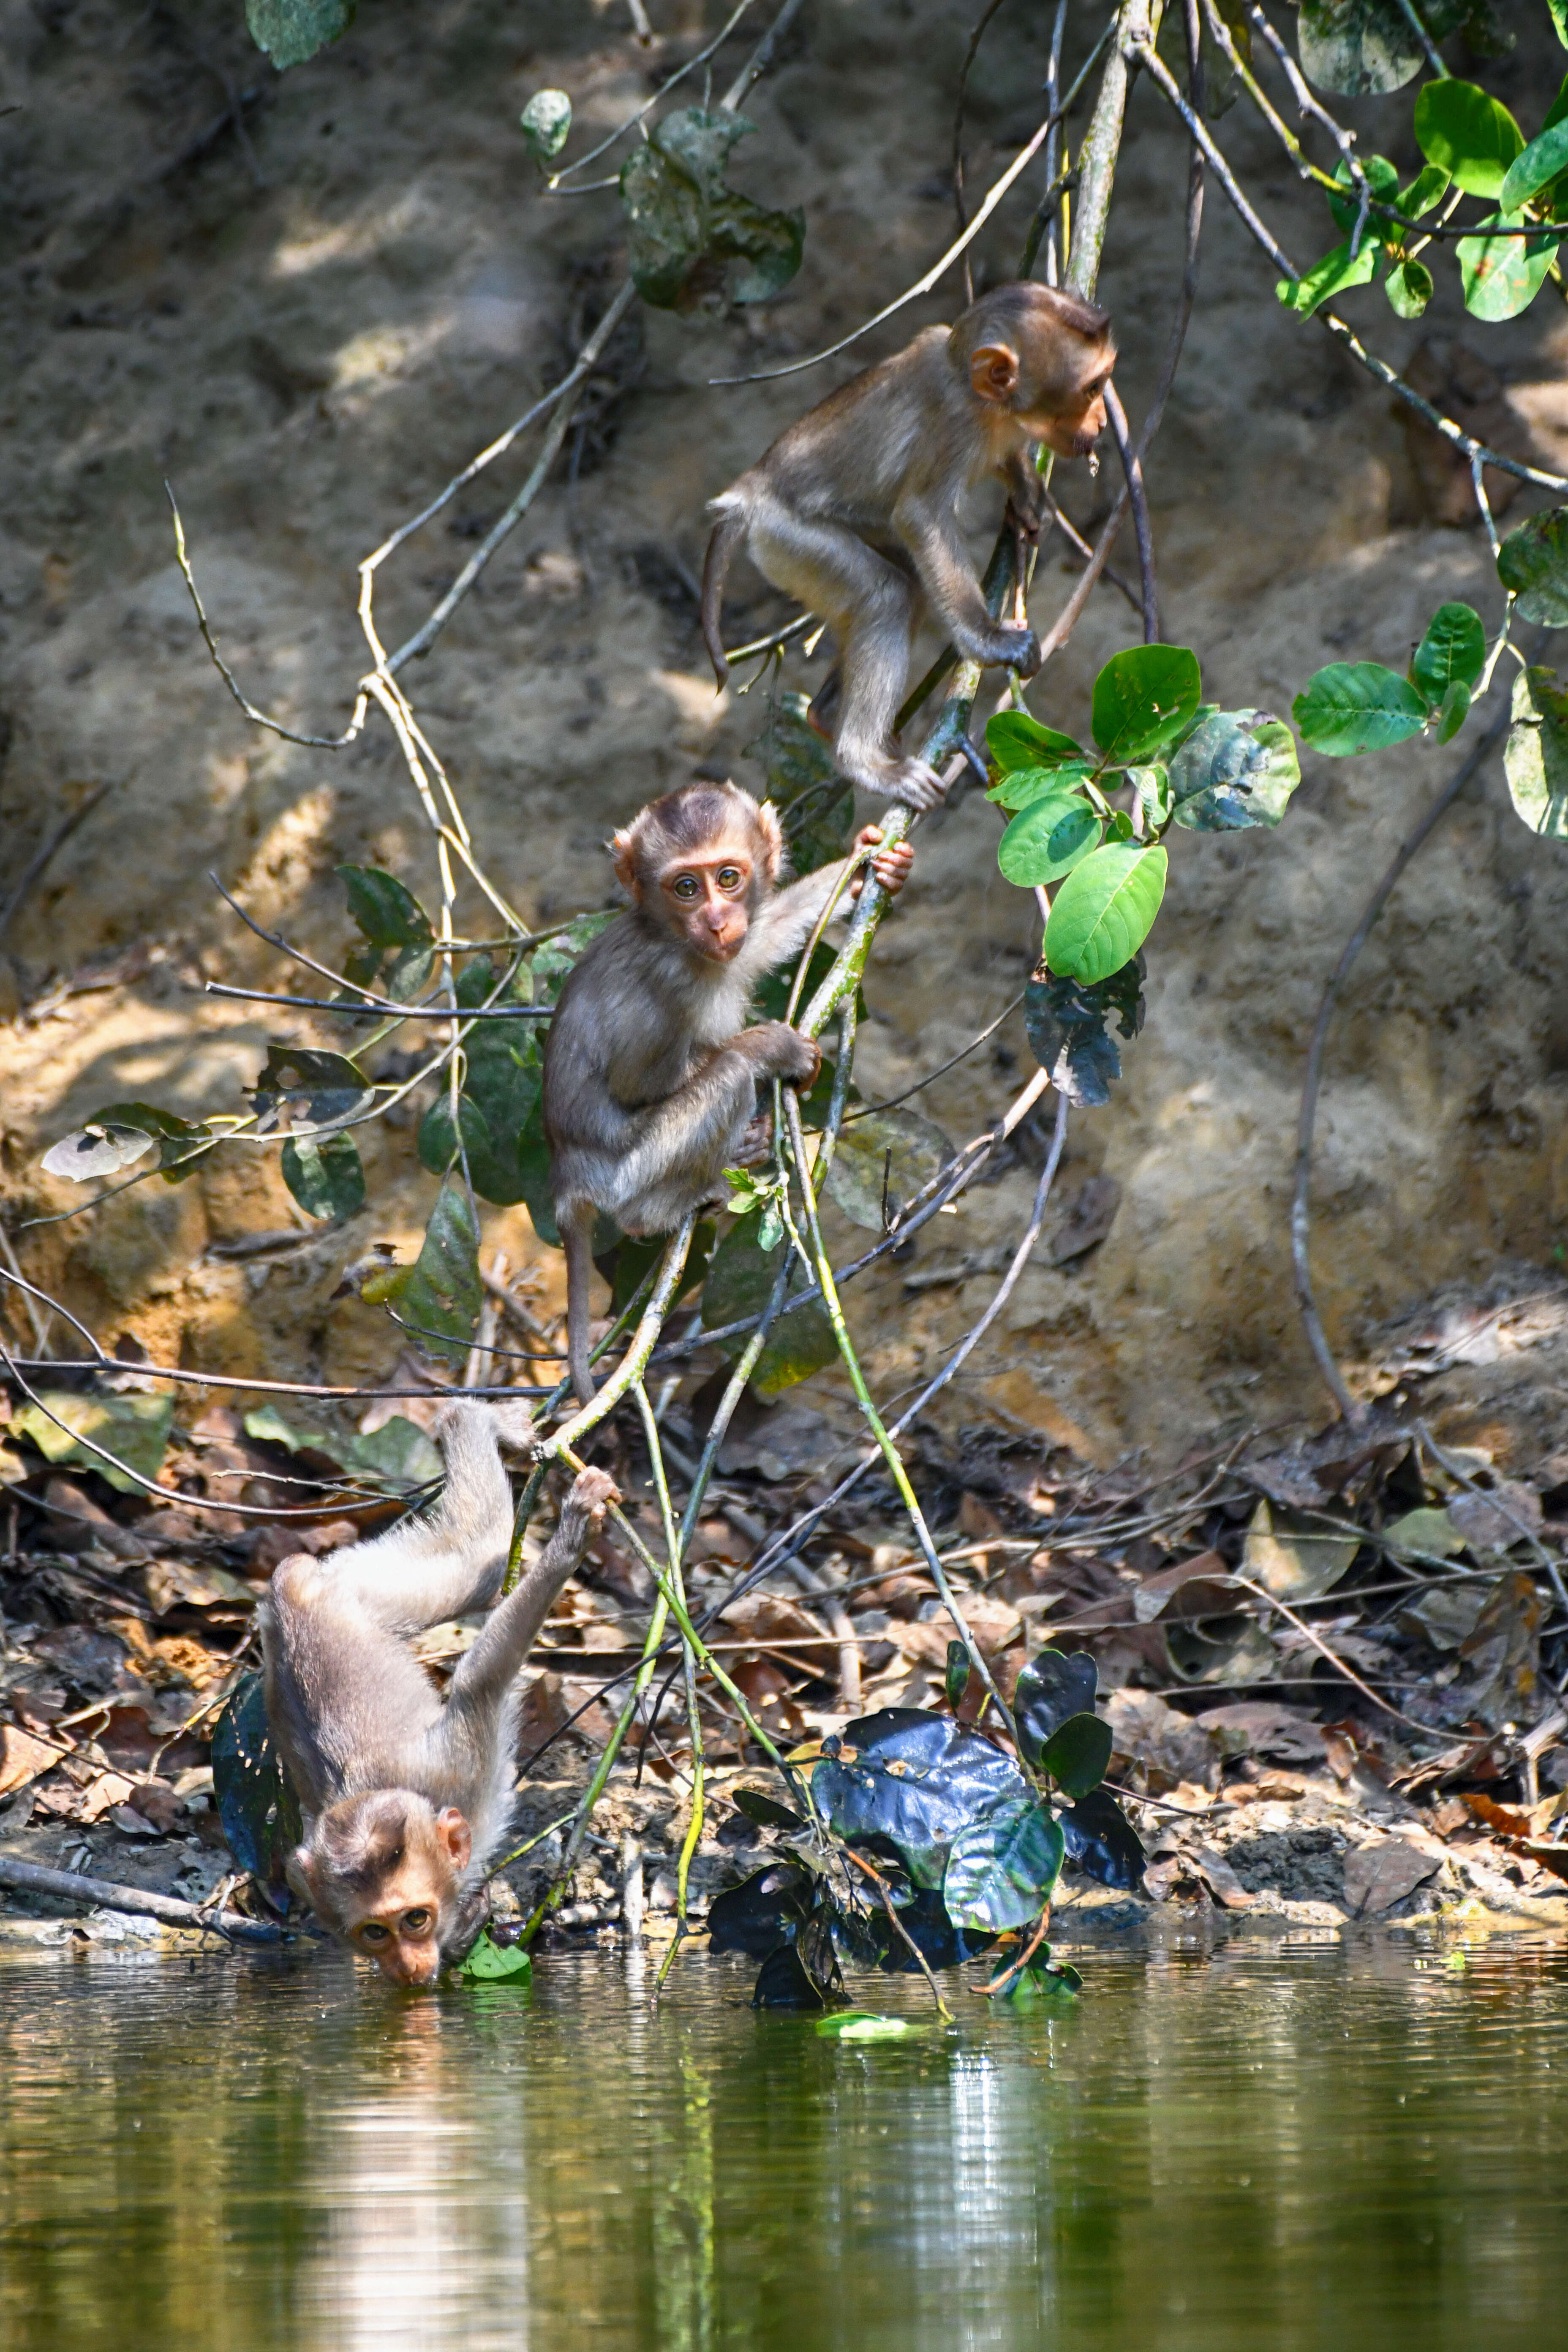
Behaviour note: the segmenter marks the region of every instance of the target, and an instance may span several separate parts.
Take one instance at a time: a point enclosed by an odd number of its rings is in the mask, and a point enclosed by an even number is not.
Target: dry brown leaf
[[[58,1759],[58,1751],[10,1725],[0,1725],[0,1797],[7,1796],[50,1769]]]

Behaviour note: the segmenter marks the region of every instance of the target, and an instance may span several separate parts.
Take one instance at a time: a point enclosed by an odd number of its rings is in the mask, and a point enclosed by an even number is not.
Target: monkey
[[[511,1491],[498,1452],[498,1434],[522,1443],[532,1429],[528,1408],[458,1402],[444,1407],[435,1424],[447,1474],[437,1508],[323,1556],[293,1555],[278,1565],[260,1609],[265,1702],[271,1737],[301,1805],[305,1835],[286,1864],[288,1882],[326,1927],[401,1987],[430,1986],[488,1911],[482,1881],[506,1834],[512,1788],[518,1674],[551,1604],[619,1495],[606,1473],[591,1467],[577,1474],[551,1540],[458,1662],[444,1700],[407,1644],[429,1625],[489,1604],[501,1583],[512,1531]]]
[[[554,1209],[567,1259],[569,1362],[577,1399],[585,1404],[595,1391],[589,1362],[589,1289],[595,1216],[605,1211],[631,1235],[670,1233],[696,1208],[722,1196],[723,1169],[758,1160],[766,1149],[767,1123],[754,1118],[756,1083],[773,1077],[809,1087],[821,1066],[817,1045],[782,1021],[746,1027],[752,992],[765,973],[801,949],[854,858],[832,863],[785,887],[783,832],[775,810],[729,782],[683,786],[647,804],[607,845],[631,904],[587,949],[563,987],[545,1043],[542,1109]],[[893,897],[902,888],[913,855],[906,843],[878,852],[881,830],[868,825],[857,838],[879,884]]]
[[[928,763],[898,751],[892,724],[905,688],[910,641],[922,604],[931,612],[962,657],[1032,675],[1041,658],[1035,632],[993,620],[959,529],[963,495],[988,476],[1005,483],[1015,526],[1034,541],[1044,521],[1044,486],[1033,459],[1038,443],[1065,457],[1089,457],[1107,420],[1104,396],[1117,354],[1107,313],[1056,288],[1024,280],[992,289],[947,328],[929,327],[901,352],[861,373],[794,424],[709,509],[719,517],[707,551],[700,606],[704,636],[721,687],[729,674],[719,626],[724,581],[734,553],[743,543],[768,581],[831,625],[838,666],[812,706],[818,731],[835,733],[834,754],[846,777],[872,793],[921,811],[937,803],[944,788]]]

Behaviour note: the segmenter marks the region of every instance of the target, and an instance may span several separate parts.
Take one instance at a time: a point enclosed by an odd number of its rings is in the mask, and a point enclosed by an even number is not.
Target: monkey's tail
[[[578,1202],[558,1218],[566,1260],[568,1311],[568,1359],[575,1392],[580,1405],[589,1404],[596,1391],[590,1360],[590,1284],[593,1272],[592,1236],[595,1213],[592,1204]]]
[[[735,551],[746,535],[748,525],[745,510],[739,505],[728,506],[718,501],[719,517],[708,545],[702,579],[701,609],[702,635],[721,688],[729,677],[729,664],[722,644],[721,630],[721,604],[725,582]]]

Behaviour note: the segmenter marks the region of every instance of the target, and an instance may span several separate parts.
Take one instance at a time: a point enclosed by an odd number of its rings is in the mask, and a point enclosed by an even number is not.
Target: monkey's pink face
[[[721,964],[733,959],[745,939],[750,920],[749,899],[753,870],[752,855],[738,844],[721,845],[664,868],[658,885],[669,919],[695,956]]]
[[[388,1980],[408,1989],[436,1984],[442,1967],[440,1941],[444,1915],[457,1897],[458,1877],[470,1858],[472,1841],[468,1823],[458,1809],[448,1807],[437,1817],[435,1840],[427,1850],[411,1846],[395,1870],[381,1881],[365,1909],[344,1923],[353,1948],[374,1961]]]

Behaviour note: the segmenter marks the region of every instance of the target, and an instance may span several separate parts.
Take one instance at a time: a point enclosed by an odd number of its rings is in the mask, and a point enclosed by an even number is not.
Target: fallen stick
[[[72,1872],[59,1871],[0,1854],[0,1886],[92,1903],[109,1908],[153,1916],[167,1923],[211,1931],[236,1941],[273,1945],[290,1939],[291,1932],[276,1924],[254,1919],[235,1912],[204,1913],[197,1906],[172,1896]]]

